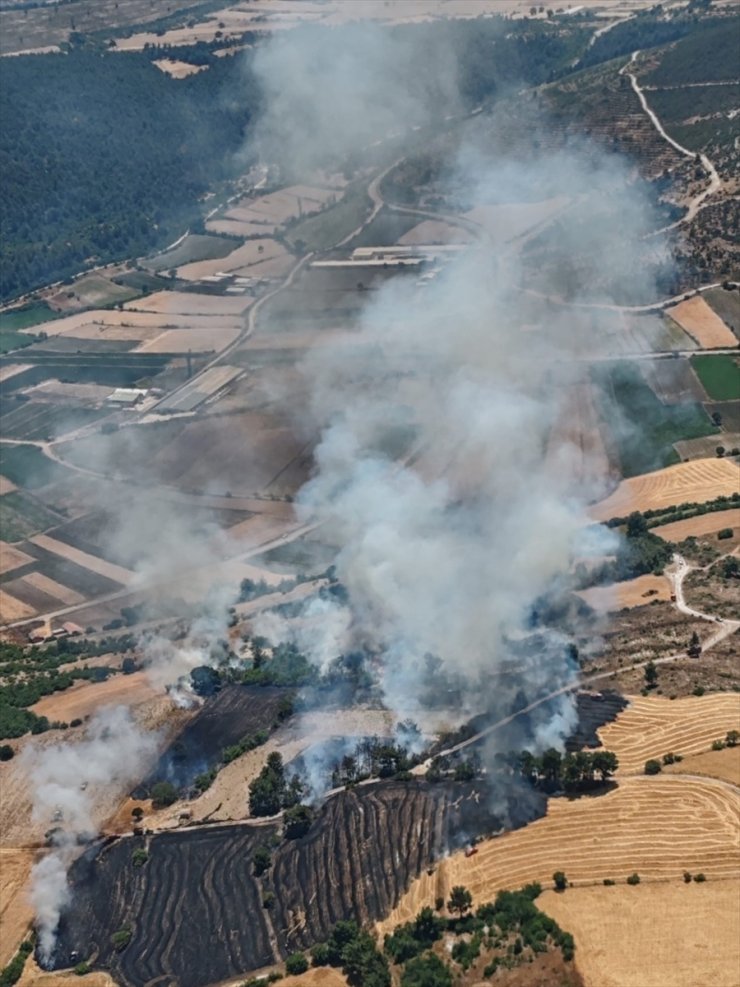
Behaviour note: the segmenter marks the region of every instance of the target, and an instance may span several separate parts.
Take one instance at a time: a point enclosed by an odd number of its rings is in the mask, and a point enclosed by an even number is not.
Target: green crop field
[[[35,326],[59,317],[59,313],[54,312],[45,302],[33,302],[26,305],[0,312],[0,333],[13,332]],[[29,342],[33,341],[31,337],[27,337]]]
[[[34,342],[34,337],[11,330],[0,330],[0,353],[7,353],[27,346]]]
[[[691,364],[710,398],[720,401],[731,401],[740,399],[740,366],[738,362],[738,357],[723,354],[691,356]]]
[[[299,222],[287,231],[286,238],[291,245],[308,251],[329,249],[334,246],[361,224],[370,209],[370,200],[364,188],[355,186],[347,189],[344,196],[337,204]]]
[[[172,269],[191,262],[221,258],[226,256],[240,245],[240,241],[223,237],[198,234],[189,234],[182,242],[172,249],[155,255],[145,261],[144,265],[151,270],[156,271]]]
[[[18,486],[32,489],[46,485],[63,476],[67,476],[67,471],[63,467],[46,457],[41,450],[31,445],[22,444],[18,445],[3,443],[0,447],[0,472]]]
[[[637,365],[619,361],[594,369],[594,375],[602,418],[618,450],[622,472],[625,477],[634,476],[676,463],[680,459],[672,444],[682,439],[697,438],[719,432],[699,402],[688,402],[672,405],[664,405],[648,385]]]
[[[0,496],[0,529],[3,541],[18,542],[59,523],[59,518],[48,510],[36,499],[21,491],[17,491]]]

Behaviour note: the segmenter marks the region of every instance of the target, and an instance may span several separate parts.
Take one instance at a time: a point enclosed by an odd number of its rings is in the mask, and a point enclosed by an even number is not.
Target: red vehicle
[[[474,846],[470,846],[465,849],[465,857],[467,858],[472,856],[478,853],[478,847]]]

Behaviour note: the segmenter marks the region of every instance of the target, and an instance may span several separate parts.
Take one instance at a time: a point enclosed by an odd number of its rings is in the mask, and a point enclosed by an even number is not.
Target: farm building
[[[107,398],[108,402],[124,407],[133,407],[146,397],[147,393],[146,389],[124,388],[116,388]]]

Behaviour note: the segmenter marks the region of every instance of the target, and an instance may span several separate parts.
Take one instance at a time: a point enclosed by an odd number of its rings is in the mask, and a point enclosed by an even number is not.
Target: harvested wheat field
[[[348,982],[343,974],[338,970],[329,966],[317,969],[311,969],[299,976],[287,976],[280,981],[282,987],[347,987]]]
[[[252,240],[238,247],[225,257],[189,263],[182,266],[177,269],[178,276],[186,280],[195,281],[224,272],[230,272],[240,269],[245,269],[253,264],[287,254],[284,247],[275,240],[267,238],[258,240]]]
[[[81,594],[70,588],[46,576],[40,572],[33,572],[23,577],[23,582],[37,590],[59,600],[62,604],[69,605],[84,603],[86,598]]]
[[[634,579],[604,586],[598,586],[576,592],[578,596],[597,612],[606,613],[627,608],[643,606],[654,600],[665,601],[670,600],[671,586],[666,577],[647,574]]]
[[[36,611],[34,608],[24,603],[4,590],[0,589],[0,622],[7,623],[35,616]]]
[[[214,352],[222,350],[232,343],[239,336],[239,328],[205,327],[201,329],[183,329],[179,328],[164,331],[153,339],[144,343],[136,348],[135,352],[158,353],[170,353],[177,354],[191,352]]]
[[[612,494],[591,508],[590,515],[595,521],[603,521],[615,516],[627,516],[630,512],[664,508],[687,502],[702,502],[724,495],[730,496],[740,488],[740,466],[728,459],[703,459],[671,466],[660,470],[623,480]]]
[[[727,747],[719,751],[711,750],[684,758],[682,762],[665,766],[663,770],[672,774],[688,774],[701,775],[729,782],[740,788],[740,747]]]
[[[139,311],[170,315],[198,315],[202,316],[221,315],[239,315],[255,300],[250,296],[229,297],[176,291],[160,291],[146,297],[133,300],[125,304],[126,311]]]
[[[619,775],[642,772],[646,759],[660,758],[666,753],[695,754],[709,750],[713,741],[724,737],[728,730],[740,728],[740,695],[736,693],[714,693],[700,697],[694,696],[673,700],[662,697],[630,697],[630,705],[612,722],[599,729],[598,734],[603,746],[617,754],[620,762]]]
[[[569,889],[563,895],[548,890],[537,901],[538,906],[574,935],[576,946],[575,963],[588,987],[737,987],[740,981],[740,881],[734,879],[687,885],[682,882],[648,885]]]
[[[550,432],[546,452],[546,466],[554,471],[556,475],[563,475],[560,471],[567,470],[577,484],[593,497],[603,496],[608,488],[604,481],[612,471],[610,462],[593,397],[593,388],[589,382],[582,380],[569,386],[557,418]]]
[[[562,869],[575,884],[602,883],[605,878],[622,880],[635,871],[645,880],[681,880],[683,871],[703,872],[710,881],[722,877],[740,877],[740,803],[737,792],[724,782],[675,776],[622,778],[618,786],[606,794],[576,799],[558,798],[549,800],[547,815],[521,829],[479,843],[479,853],[468,859],[461,851],[443,860],[433,874],[422,874],[379,928],[384,932],[414,917],[424,905],[433,905],[436,896],[447,897],[452,886],[462,884],[472,892],[475,904],[492,900],[500,889],[515,889],[534,880],[551,886],[553,872]]]
[[[31,868],[35,860],[36,852],[28,849],[0,849],[0,967],[4,967],[12,957],[29,926],[33,913],[26,896],[26,889]]]
[[[731,330],[700,296],[696,296],[667,309],[666,313],[676,322],[705,349],[729,347],[737,347],[737,340]]]
[[[690,537],[697,537],[716,534],[720,530],[728,528],[733,529],[740,528],[740,508],[734,508],[728,510],[710,513],[655,527],[652,532],[669,541],[678,542]],[[722,542],[718,542],[718,547],[722,547]]]
[[[105,705],[125,705],[131,708],[156,697],[162,693],[153,687],[147,671],[139,671],[128,675],[119,674],[110,677],[104,682],[95,683],[81,680],[62,692],[54,693],[44,697],[30,708],[39,716],[45,716],[52,720],[68,722],[74,719],[82,719],[93,714],[97,709]]]
[[[35,560],[19,549],[4,541],[0,541],[0,575],[30,563],[33,563]]]
[[[127,585],[133,581],[135,574],[130,570],[83,551],[47,535],[38,535],[31,539],[32,543],[47,551],[59,556],[115,582]]]
[[[34,956],[30,956],[27,961],[21,978],[18,982],[18,987],[116,987],[116,983],[109,974],[103,971],[96,971],[80,976],[71,971],[45,972],[35,962]]]

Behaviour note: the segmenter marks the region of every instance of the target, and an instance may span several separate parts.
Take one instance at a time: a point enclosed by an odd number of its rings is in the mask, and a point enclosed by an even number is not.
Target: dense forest
[[[197,212],[197,201],[213,183],[230,176],[236,166],[235,155],[242,148],[255,96],[233,59],[214,59],[208,70],[183,80],[174,80],[151,63],[151,53],[113,53],[91,49],[74,49],[70,53],[15,57],[0,60],[0,170],[4,179],[4,194],[0,203],[0,225],[2,229],[0,297],[4,299],[42,284],[72,275],[85,265],[143,253],[174,238]],[[239,92],[239,100],[226,100],[229,91]]]

